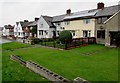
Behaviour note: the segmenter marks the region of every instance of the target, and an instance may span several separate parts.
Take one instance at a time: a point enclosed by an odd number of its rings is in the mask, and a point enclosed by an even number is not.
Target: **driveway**
[[[13,42],[11,40],[0,37],[0,43],[2,43]]]

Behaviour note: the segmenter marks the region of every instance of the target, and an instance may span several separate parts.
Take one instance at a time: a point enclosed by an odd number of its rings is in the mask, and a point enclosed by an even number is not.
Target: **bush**
[[[31,44],[37,44],[42,41],[38,38],[32,38],[31,41],[32,39]]]
[[[59,44],[60,44],[60,40],[57,40],[56,43]]]
[[[72,35],[70,31],[65,30],[61,32],[59,36],[59,40],[60,40],[63,45],[64,43],[72,40]]]

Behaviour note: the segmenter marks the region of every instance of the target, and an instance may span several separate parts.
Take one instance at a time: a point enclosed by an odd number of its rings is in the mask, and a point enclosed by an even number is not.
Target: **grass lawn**
[[[89,45],[77,48],[71,49],[69,50],[72,51],[82,53],[87,53],[92,52],[103,49],[108,48],[102,45],[94,44],[90,44],[92,45]]]
[[[11,50],[19,48],[30,47],[32,47],[32,45],[25,44],[21,43],[14,42],[11,42],[7,43],[3,43],[2,46],[2,50]]]
[[[19,56],[25,60],[32,60],[45,67],[69,79],[69,80],[73,80],[74,78],[79,77],[83,78],[89,81],[117,81],[118,79],[118,49],[111,49],[107,51],[105,51],[88,56],[81,55],[77,54],[71,53],[64,51],[50,49],[46,48],[38,47],[37,48],[33,48],[17,50],[13,51],[12,53],[10,52],[7,54],[6,55],[14,54]]]
[[[77,77],[80,77],[89,81],[118,81],[118,49],[112,49],[98,53],[90,55],[91,56],[86,56],[78,54],[72,53],[65,51],[56,50],[45,48],[39,47],[35,47],[37,48],[20,49],[20,50],[7,51],[2,53],[3,59],[3,81],[20,80],[27,81],[31,80],[32,81],[36,81],[37,79],[37,77],[39,81],[46,80],[41,78],[36,74],[35,74],[24,67],[20,64],[9,59],[9,55],[12,54],[14,54],[21,57],[22,59],[27,60],[31,60],[57,73],[70,80],[72,80]],[[90,50],[95,48],[93,47],[97,48],[95,50],[106,48],[107,47],[97,45],[88,45]],[[81,48],[77,48],[75,49],[79,49],[79,51],[83,51],[82,47]],[[89,50],[87,48],[87,46],[85,46],[84,53],[85,53],[85,50]],[[88,51],[86,51],[86,52],[90,52]],[[89,47],[91,46],[91,48]],[[94,51],[93,49],[92,51]]]
[[[5,52],[0,52],[0,62],[1,60],[0,65],[0,72],[1,74],[2,72],[2,77],[0,73],[0,80],[1,82],[1,76],[2,78],[3,83],[5,81],[49,81],[45,79],[44,78],[37,74],[36,74],[20,64],[21,63],[16,62],[12,60],[10,60],[9,55],[13,53],[10,53],[13,51],[7,51]],[[32,45],[23,44],[21,43],[11,42],[9,43],[5,43],[1,46],[3,46],[2,49],[5,50],[9,50],[19,48],[27,47],[31,47]]]

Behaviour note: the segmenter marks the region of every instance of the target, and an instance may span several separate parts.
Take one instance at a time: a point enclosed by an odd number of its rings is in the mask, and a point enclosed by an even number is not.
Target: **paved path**
[[[13,42],[11,40],[0,37],[0,43],[4,43]]]

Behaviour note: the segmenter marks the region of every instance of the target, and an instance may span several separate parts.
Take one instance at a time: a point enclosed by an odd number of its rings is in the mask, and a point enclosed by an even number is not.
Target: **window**
[[[105,38],[105,30],[98,30],[97,33],[97,38]]]
[[[20,32],[18,32],[18,35],[20,35]]]
[[[60,26],[61,25],[60,21],[59,23],[56,23],[56,26]]]
[[[74,36],[76,35],[75,31],[71,31],[73,37]]]
[[[43,26],[43,24],[40,24],[41,29]]]
[[[91,31],[89,30],[84,30],[83,33],[83,37],[91,37]]]
[[[64,25],[70,25],[70,21],[63,22],[66,24]]]
[[[90,23],[90,19],[87,19],[83,20],[84,24],[89,24]]]
[[[39,35],[43,35],[43,30],[40,30],[39,33]]]
[[[48,35],[48,31],[44,31],[46,35]]]
[[[60,32],[61,31],[57,31],[58,36],[59,36]]]
[[[98,18],[98,24],[101,24],[105,22],[109,17],[102,17]]]

